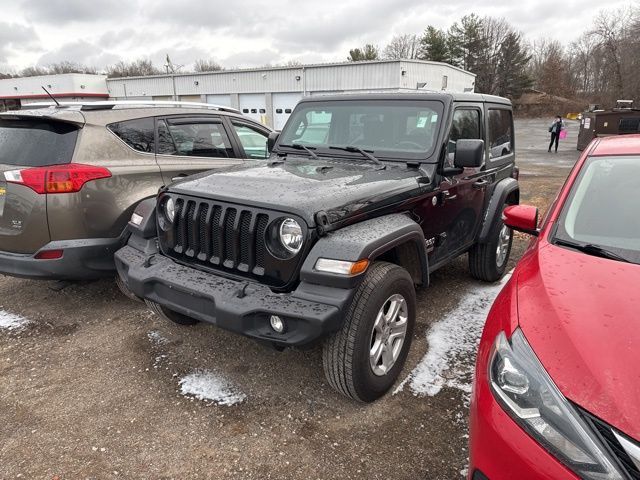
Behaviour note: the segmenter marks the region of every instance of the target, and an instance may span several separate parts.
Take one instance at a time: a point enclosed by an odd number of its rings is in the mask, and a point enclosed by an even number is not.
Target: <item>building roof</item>
[[[43,90],[44,86],[55,98],[76,97],[89,97],[108,98],[109,94],[106,84],[106,75],[80,74],[71,74],[61,74],[27,77],[19,77],[0,80],[0,99],[46,99],[50,96]]]
[[[475,77],[477,75],[461,68],[442,62],[408,59],[400,60],[378,60],[349,62],[351,61],[323,63],[282,66],[270,66],[247,68],[235,68],[209,72],[192,72],[186,73],[164,74],[145,76],[119,77],[108,78],[107,81],[125,80],[172,77],[172,76],[181,77],[224,74],[250,72],[265,72],[279,70],[293,70],[334,67],[348,67],[358,65],[400,63],[400,62],[427,65],[434,65],[447,67]]]

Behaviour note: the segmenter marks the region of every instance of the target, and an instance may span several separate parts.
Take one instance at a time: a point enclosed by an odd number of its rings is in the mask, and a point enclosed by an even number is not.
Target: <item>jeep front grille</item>
[[[276,258],[270,254],[266,244],[267,228],[272,221],[284,215],[275,212],[251,207],[247,207],[187,196],[171,194],[175,202],[175,218],[173,224],[159,229],[160,246],[164,254],[183,263],[198,265],[207,269],[222,270],[236,275],[253,278],[275,287],[283,286],[291,280],[300,258],[284,260]]]
[[[255,255],[256,251],[263,252],[265,247],[264,228],[257,228],[269,220],[269,215],[236,207],[217,205],[204,200],[190,200],[179,198],[176,202],[176,216],[173,225],[175,244],[168,246],[181,258],[237,270],[260,276],[264,274],[264,255]]]

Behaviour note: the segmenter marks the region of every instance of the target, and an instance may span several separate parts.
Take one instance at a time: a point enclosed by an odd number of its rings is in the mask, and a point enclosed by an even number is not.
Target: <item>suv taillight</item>
[[[85,183],[98,179],[111,177],[111,172],[106,168],[97,166],[80,164],[69,164],[65,165],[29,168],[4,172],[5,179],[9,183],[25,185],[40,194],[67,193],[71,193],[80,191]]]

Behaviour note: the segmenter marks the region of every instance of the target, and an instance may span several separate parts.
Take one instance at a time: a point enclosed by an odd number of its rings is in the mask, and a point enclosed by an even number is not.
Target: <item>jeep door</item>
[[[169,184],[176,179],[210,169],[226,167],[243,163],[232,143],[231,136],[220,116],[209,115],[205,116],[173,116],[156,118],[156,159],[161,171],[165,184]]]
[[[442,228],[445,240],[440,243],[445,248],[440,248],[435,261],[459,255],[472,245],[483,217],[485,190],[489,183],[483,166],[478,168],[465,168],[463,172],[457,175],[442,177],[439,187],[439,218],[443,220]],[[453,114],[448,144],[443,166],[453,167],[457,141],[461,139],[485,139],[484,113],[483,104],[466,104],[456,104]]]

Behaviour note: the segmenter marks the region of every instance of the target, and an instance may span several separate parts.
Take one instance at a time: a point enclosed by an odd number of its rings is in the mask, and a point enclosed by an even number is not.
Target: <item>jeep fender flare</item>
[[[157,236],[156,223],[156,217],[155,213],[157,200],[155,196],[144,199],[137,204],[133,213],[142,217],[140,224],[136,225],[129,221],[126,228],[133,234],[145,239],[152,238]]]
[[[509,177],[498,182],[493,190],[491,198],[486,209],[483,222],[478,239],[478,243],[486,243],[489,239],[493,225],[502,217],[502,207],[510,197],[514,199],[513,204],[519,204],[519,185],[517,180]]]
[[[393,251],[398,247],[414,247],[410,254],[415,260],[409,265],[398,264],[404,267],[408,266],[416,284],[428,285],[429,271],[425,240],[423,232],[419,225],[405,214],[397,213],[366,220],[329,233],[317,242],[306,257],[300,272],[300,279],[302,283],[317,284],[345,288],[353,288],[358,285],[363,275],[347,276],[318,271],[314,269],[318,258],[342,260],[355,262],[359,260],[366,259],[373,261],[385,254]]]

